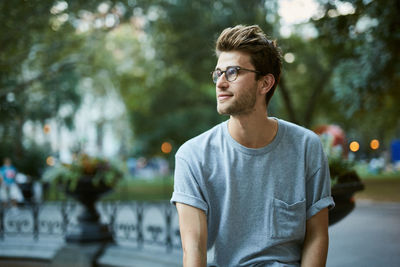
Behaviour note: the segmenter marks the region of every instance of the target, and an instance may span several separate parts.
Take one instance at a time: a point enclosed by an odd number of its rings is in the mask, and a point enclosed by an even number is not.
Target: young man
[[[211,77],[216,85],[217,111],[221,114],[231,115],[229,120],[190,140],[180,147],[176,155],[176,160],[174,192],[171,201],[177,206],[184,257],[184,266],[232,266],[325,266],[328,247],[328,208],[335,206],[330,194],[330,182],[328,165],[318,137],[309,130],[279,119],[268,117],[267,106],[280,78],[281,62],[279,50],[275,43],[269,40],[258,26],[239,26],[225,29],[218,38],[216,46],[218,61]]]

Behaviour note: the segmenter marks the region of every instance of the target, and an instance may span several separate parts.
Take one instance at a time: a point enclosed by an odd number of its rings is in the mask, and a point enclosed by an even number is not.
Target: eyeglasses
[[[238,76],[239,71],[246,71],[253,72],[259,74],[261,74],[261,72],[254,70],[253,70],[242,68],[238,66],[230,66],[224,71],[217,69],[211,72],[213,82],[216,84],[218,80],[218,78],[224,74],[225,73],[226,80],[230,82],[232,82],[236,80]]]

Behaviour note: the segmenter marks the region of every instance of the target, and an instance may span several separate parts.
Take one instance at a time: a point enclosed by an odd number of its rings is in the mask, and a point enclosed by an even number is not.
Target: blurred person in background
[[[3,165],[0,169],[1,185],[1,199],[5,206],[9,201],[13,207],[17,207],[17,202],[23,201],[23,197],[21,192],[16,182],[17,169],[13,166],[10,158],[4,158]]]

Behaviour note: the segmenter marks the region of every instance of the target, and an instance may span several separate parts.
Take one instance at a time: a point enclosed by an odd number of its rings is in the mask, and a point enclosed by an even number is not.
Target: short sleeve
[[[207,214],[208,210],[208,206],[205,200],[202,186],[199,180],[199,174],[195,174],[190,167],[187,161],[181,157],[176,156],[175,161],[174,184],[174,191],[172,195],[171,202],[174,206],[177,202],[185,204],[204,210]]]
[[[320,146],[317,153],[314,154],[315,157],[318,157],[317,161],[319,166],[316,171],[310,175],[307,179],[306,184],[306,190],[307,220],[309,219],[323,209],[326,208],[332,209],[335,205],[334,201],[331,195],[331,184],[329,170],[329,165],[322,149],[322,146]]]

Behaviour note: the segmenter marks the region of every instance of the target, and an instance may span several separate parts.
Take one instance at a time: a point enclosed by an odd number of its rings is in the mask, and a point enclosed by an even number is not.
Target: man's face
[[[224,73],[218,80],[216,84],[217,110],[219,114],[236,115],[242,115],[251,113],[254,109],[257,98],[257,88],[258,84],[256,80],[256,73],[245,71],[239,71],[237,78],[233,82],[228,82]],[[245,53],[237,51],[232,51],[228,52],[222,52],[219,57],[216,68],[224,71],[231,66],[237,66],[251,70],[255,70],[254,66],[250,63],[250,56]]]

